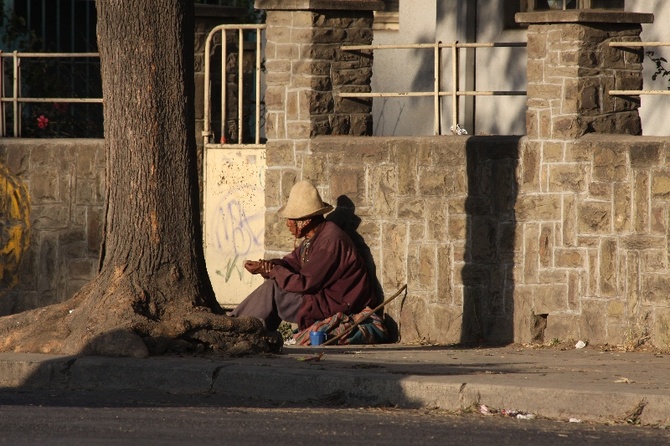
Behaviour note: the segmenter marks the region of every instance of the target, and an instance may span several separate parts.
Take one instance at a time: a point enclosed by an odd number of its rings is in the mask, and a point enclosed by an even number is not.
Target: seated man
[[[301,331],[308,328],[315,322],[323,320],[339,312],[349,316],[358,313],[367,307],[373,307],[377,302],[365,264],[349,236],[334,223],[325,220],[324,215],[334,208],[323,202],[316,188],[308,181],[300,181],[291,188],[287,204],[278,210],[279,215],[287,219],[286,224],[298,245],[298,239],[303,239],[293,252],[280,259],[247,261],[244,267],[253,274],[261,274],[266,280],[232,311],[231,316],[253,316],[263,320],[267,329],[271,331],[277,330],[282,320],[297,323]]]

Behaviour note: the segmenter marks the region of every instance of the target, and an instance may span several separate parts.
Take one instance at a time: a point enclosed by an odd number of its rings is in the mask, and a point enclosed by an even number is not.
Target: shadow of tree
[[[457,390],[466,376],[518,374],[519,369],[483,356],[480,360],[462,361],[460,354],[463,350],[456,347],[423,347],[419,348],[439,359],[429,364],[412,358],[418,347],[365,346],[366,355],[357,356],[359,347],[326,347],[330,360],[314,362],[296,360],[304,355],[313,357],[324,348],[291,348],[290,354],[238,357],[224,357],[215,355],[167,356],[144,358],[128,358],[88,356],[63,356],[32,354],[1,354],[0,359],[4,376],[0,380],[0,399],[3,405],[29,405],[97,407],[133,407],[140,406],[187,407],[225,406],[255,407],[279,404],[283,407],[386,406],[417,408],[423,404],[415,399],[402,383],[410,376],[463,377],[447,385]],[[404,352],[387,358],[388,349]]]

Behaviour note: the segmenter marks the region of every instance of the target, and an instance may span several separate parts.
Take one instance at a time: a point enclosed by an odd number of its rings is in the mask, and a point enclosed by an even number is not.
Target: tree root
[[[0,352],[28,352],[53,354],[140,357],[168,354],[211,354],[235,356],[264,352],[279,353],[284,345],[280,333],[266,331],[260,320],[246,317],[235,318],[215,313],[212,309],[193,305],[189,299],[172,302],[168,311],[162,309],[149,315],[143,314],[141,302],[146,300],[146,292],[138,293],[137,287],[117,284],[111,289],[102,286],[94,280],[68,301],[0,318]]]

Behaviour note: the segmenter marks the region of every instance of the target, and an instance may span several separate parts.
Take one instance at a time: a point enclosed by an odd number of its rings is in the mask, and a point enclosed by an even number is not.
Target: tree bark
[[[98,275],[69,301],[0,319],[0,350],[71,354],[119,355],[140,357],[168,352],[209,351],[237,354],[259,351],[278,351],[281,347],[281,337],[265,332],[259,320],[226,317],[217,302],[206,271],[201,232],[195,135],[193,61],[194,21],[193,0],[97,0],[97,27],[103,86],[106,153],[107,157],[105,230]]]

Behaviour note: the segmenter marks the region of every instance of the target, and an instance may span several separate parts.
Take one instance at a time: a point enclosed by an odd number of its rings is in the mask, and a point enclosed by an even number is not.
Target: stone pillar
[[[285,230],[275,213],[297,179],[304,178],[320,182],[319,169],[310,153],[310,140],[319,135],[342,135],[363,136],[372,134],[372,99],[338,98],[339,92],[371,92],[372,51],[345,51],[340,48],[344,45],[368,45],[372,43],[373,10],[383,9],[383,2],[378,0],[256,0],[254,8],[266,11],[265,86],[265,128],[267,140],[266,203],[267,210],[266,247],[269,252],[292,248],[292,242],[284,240]]]
[[[619,41],[640,41],[641,24],[653,22],[653,14],[648,14],[613,11],[571,10],[567,11],[547,11],[516,14],[517,22],[528,25],[528,58],[527,75],[528,87],[527,136],[532,139],[576,139],[587,133],[612,133],[641,134],[641,123],[638,111],[639,101],[638,97],[617,97],[608,95],[608,91],[614,89],[642,89],[643,48],[634,49],[610,47],[608,43]]]
[[[373,10],[383,7],[382,1],[324,0],[256,0],[255,7],[266,11],[267,43],[265,54],[266,81],[267,89],[265,97],[266,111],[266,131],[268,140],[307,139],[318,135],[333,134],[365,135],[371,132],[371,100],[338,99],[337,92],[369,92],[372,69],[372,52],[353,52],[340,50],[342,45],[371,44],[373,36],[372,32]]]

